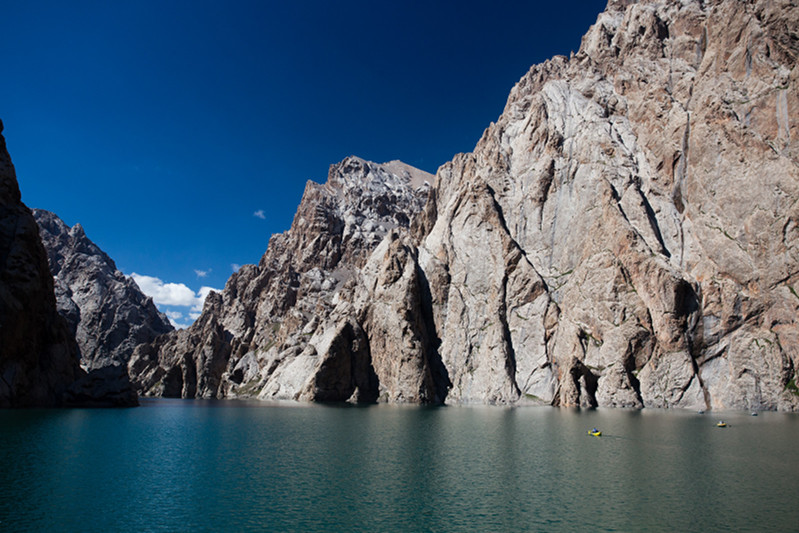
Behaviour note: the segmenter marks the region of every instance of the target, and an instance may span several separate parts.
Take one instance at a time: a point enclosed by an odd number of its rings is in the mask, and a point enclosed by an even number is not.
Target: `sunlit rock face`
[[[513,89],[501,118],[487,129],[473,153],[458,156],[438,171],[433,215],[423,221],[418,256],[427,278],[450,282],[430,283],[440,356],[452,383],[447,400],[514,402],[532,400],[557,405],[651,407],[796,409],[797,397],[790,384],[797,371],[797,309],[799,161],[797,69],[799,9],[788,2],[648,2],[610,2],[572,58],[558,57],[532,68]]]
[[[81,376],[75,343],[64,320],[57,312],[52,279],[48,268],[47,256],[40,240],[37,225],[30,211],[22,202],[14,168],[6,148],[5,139],[0,134],[0,407],[33,406],[50,406],[60,404],[68,386]]]
[[[118,271],[113,260],[88,238],[80,224],[69,227],[57,216],[49,211],[34,209],[33,214],[39,227],[40,236],[47,252],[50,270],[54,278],[58,310],[67,320],[79,346],[81,366],[88,371],[109,366],[121,366],[126,367],[133,350],[139,344],[152,342],[158,335],[174,330],[166,316],[157,310],[151,298],[144,295],[134,281]]]
[[[513,88],[501,117],[487,128],[472,153],[456,155],[433,179],[401,165],[377,165],[352,158],[333,167],[326,185],[309,184],[290,231],[273,238],[260,264],[245,267],[230,279],[223,293],[209,298],[200,320],[188,330],[166,335],[135,353],[130,366],[142,392],[172,396],[246,396],[320,401],[335,400],[429,403],[539,403],[564,406],[672,407],[699,409],[797,409],[799,276],[799,98],[796,59],[799,49],[799,7],[788,1],[611,1],[571,58],[557,57],[534,67]]]
[[[138,348],[128,367],[142,394],[182,397],[258,396],[265,398],[327,400],[373,399],[377,397],[369,349],[362,326],[355,319],[343,318],[341,325],[331,316],[342,294],[350,295],[359,282],[361,270],[371,253],[390,232],[409,227],[411,218],[423,208],[434,176],[397,161],[378,164],[351,157],[331,167],[325,184],[308,183],[290,230],[272,237],[267,250],[258,265],[245,265],[229,279],[223,292],[209,295],[202,314],[190,328],[162,336],[150,345]]]

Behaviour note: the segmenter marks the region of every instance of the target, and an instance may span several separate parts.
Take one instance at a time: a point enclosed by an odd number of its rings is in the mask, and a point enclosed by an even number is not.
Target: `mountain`
[[[565,406],[670,407],[697,409],[798,409],[799,312],[799,97],[796,62],[799,51],[799,7],[792,1],[611,0],[571,58],[559,56],[531,68],[512,90],[501,117],[487,128],[472,153],[460,154],[440,168],[430,188],[415,189],[417,172],[401,166],[404,173],[352,158],[332,167],[326,185],[309,184],[290,231],[273,238],[259,265],[246,266],[229,280],[223,293],[210,296],[198,321],[186,331],[171,333],[135,350],[129,369],[141,392],[160,395],[438,403],[535,403]]]
[[[59,404],[68,387],[81,376],[75,343],[63,318],[58,314],[53,289],[53,280],[47,267],[47,256],[40,240],[37,225],[30,211],[22,202],[14,168],[6,148],[4,136],[0,135],[0,407],[9,407]],[[0,133],[4,129],[0,121]]]
[[[153,341],[159,335],[173,330],[166,316],[159,312],[151,299],[143,294],[134,281],[117,270],[113,260],[88,238],[79,223],[69,228],[59,217],[49,211],[34,209],[33,214],[39,228],[39,232],[47,253],[50,270],[54,278],[57,309],[66,319],[78,343],[81,366],[88,370],[114,365],[126,366],[133,350],[139,344]]]
[[[260,395],[273,398],[348,399],[356,387],[331,385],[335,390],[316,390],[308,381],[326,368],[318,368],[329,350],[350,350],[349,342],[364,334],[357,324],[349,324],[341,335],[352,337],[345,341],[332,336],[321,344],[312,344],[314,332],[326,323],[337,302],[337,295],[348,292],[357,281],[361,269],[371,253],[387,234],[410,225],[410,220],[424,205],[433,176],[397,161],[379,165],[352,156],[331,168],[325,185],[308,182],[291,228],[285,233],[273,236],[259,265],[245,265],[230,278],[221,294],[212,293],[207,297],[202,314],[190,328],[159,337],[154,343],[137,348],[130,362],[129,371],[141,394],[181,397],[223,397]],[[370,363],[360,351],[351,363],[358,382],[373,379],[367,372]]]
[[[442,341],[439,352],[453,384],[448,400],[514,402],[526,398],[556,405],[647,407],[796,409],[797,329],[797,234],[799,178],[796,112],[799,9],[790,2],[610,1],[572,58],[558,57],[532,68],[514,87],[501,117],[484,132],[473,153],[460,155],[438,171],[434,208],[424,220],[418,247],[421,268],[430,282],[436,327]]]
[[[61,406],[84,406],[109,407],[138,405],[138,397],[130,382],[124,365],[117,364],[85,371],[80,365],[78,344],[75,339],[74,330],[57,309],[53,278],[48,267],[48,255],[42,243],[38,226],[33,214],[22,202],[15,171],[6,147],[4,137],[0,134],[0,407]],[[4,129],[0,121],[0,133]]]

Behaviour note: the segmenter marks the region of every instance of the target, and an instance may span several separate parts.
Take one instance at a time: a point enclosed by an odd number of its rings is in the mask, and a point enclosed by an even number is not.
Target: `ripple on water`
[[[414,531],[523,530],[527,531],[628,530],[674,531],[794,529],[799,487],[792,472],[799,471],[799,422],[794,415],[766,413],[759,417],[731,414],[727,430],[716,429],[712,418],[684,412],[477,407],[428,408],[381,406],[368,407],[280,406],[234,402],[153,401],[138,409],[0,411],[0,530],[149,531],[217,530],[240,531]],[[589,437],[586,430],[594,425],[603,430],[602,438]]]

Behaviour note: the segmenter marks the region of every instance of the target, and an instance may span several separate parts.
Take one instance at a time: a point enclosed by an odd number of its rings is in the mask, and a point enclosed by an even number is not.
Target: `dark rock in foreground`
[[[80,366],[78,347],[67,321],[57,310],[53,279],[48,266],[48,257],[40,238],[39,229],[32,213],[22,202],[13,165],[6,149],[4,138],[0,134],[0,407],[57,406],[127,406],[138,405],[137,393],[131,386],[124,366],[118,366],[87,374]]]
[[[41,405],[46,406],[58,405],[64,392],[80,375],[76,346],[65,321],[58,313],[53,288],[53,280],[47,265],[47,256],[39,237],[38,227],[30,211],[22,202],[13,165],[6,149],[4,138],[0,134],[0,407],[11,407]]]
[[[69,407],[130,407],[139,405],[138,396],[129,379],[126,366],[120,365],[108,365],[90,371],[70,386],[64,395],[62,405]]]

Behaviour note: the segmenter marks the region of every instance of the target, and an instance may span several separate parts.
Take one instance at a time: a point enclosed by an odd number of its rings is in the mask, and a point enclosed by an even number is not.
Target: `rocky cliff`
[[[369,255],[387,234],[397,228],[408,228],[411,219],[424,205],[433,176],[397,161],[380,165],[351,157],[331,167],[326,184],[308,182],[291,228],[285,233],[273,236],[259,265],[246,265],[230,278],[221,294],[212,293],[207,297],[202,314],[190,328],[161,336],[152,344],[138,347],[130,361],[130,374],[143,394],[183,397],[263,396],[289,398],[301,395],[309,399],[348,399],[355,387],[322,381],[321,388],[330,387],[331,391],[314,393],[311,384],[324,357],[309,340],[326,321],[336,305],[337,293],[350,291]],[[367,380],[369,361],[362,358],[353,363],[352,372]],[[352,342],[364,333],[356,323],[346,332]],[[340,341],[340,349],[350,351],[351,345]]]
[[[558,57],[532,68],[513,89],[501,118],[487,129],[472,154],[460,155],[438,171],[435,200],[420,223],[418,252],[420,264],[430,282],[436,329],[442,341],[439,352],[452,382],[448,400],[512,402],[527,398],[557,405],[653,407],[795,409],[797,309],[797,202],[799,192],[797,58],[799,51],[799,8],[791,2],[611,1],[572,58]]]
[[[0,134],[0,407],[43,405],[57,405],[69,386],[81,375],[74,341],[63,318],[57,313],[52,278],[47,267],[47,256],[40,240],[37,225],[30,211],[22,202],[14,168],[5,145],[5,139]]]
[[[407,402],[539,403],[566,406],[675,407],[698,409],[797,409],[799,241],[799,97],[796,62],[799,51],[799,7],[792,1],[611,0],[572,58],[556,57],[531,69],[512,90],[501,117],[487,128],[472,153],[459,155],[439,169],[433,187],[423,195],[388,185],[404,181],[385,168],[353,159],[332,168],[327,185],[309,185],[290,231],[273,239],[259,266],[247,266],[231,278],[222,294],[209,298],[202,316],[191,329],[164,336],[136,353],[130,367],[144,392],[169,395]],[[378,171],[399,179],[373,179]]]
[[[80,367],[80,355],[73,328],[58,311],[53,278],[48,267],[48,255],[40,238],[39,228],[32,212],[23,204],[13,165],[6,149],[4,137],[0,134],[0,407],[57,406],[132,406],[138,404],[138,397],[129,380],[125,365],[120,364],[90,369],[89,373]],[[102,328],[94,333],[102,335]]]
[[[158,335],[174,330],[166,316],[158,311],[150,298],[143,294],[134,281],[117,270],[113,260],[88,238],[79,223],[69,228],[59,217],[49,211],[34,209],[33,214],[39,228],[39,232],[47,253],[50,270],[54,278],[57,309],[65,317],[78,344],[81,367],[91,370],[113,365],[126,367],[134,348],[139,344],[152,342]]]

